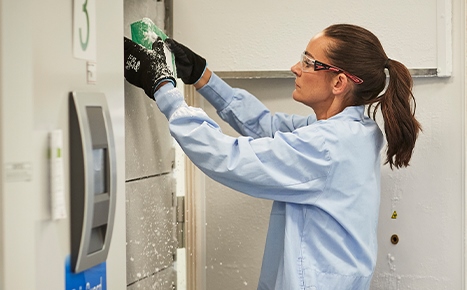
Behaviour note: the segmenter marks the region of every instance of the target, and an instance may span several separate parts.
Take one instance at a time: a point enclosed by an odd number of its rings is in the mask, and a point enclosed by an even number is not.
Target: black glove
[[[124,38],[124,55],[125,59],[124,68],[125,68],[124,75],[127,81],[136,86],[143,89],[148,96],[152,99],[154,99],[154,94],[158,85],[164,81],[171,81],[176,87],[176,82],[171,71],[167,66],[166,61],[163,42],[159,37],[152,45],[153,50],[149,50],[142,46],[125,37]]]
[[[200,79],[204,72],[206,67],[206,60],[202,57],[198,55],[188,48],[172,39],[168,38],[165,41],[165,42],[170,51],[175,55],[175,63],[177,72],[177,76],[180,77],[185,84],[194,84]]]

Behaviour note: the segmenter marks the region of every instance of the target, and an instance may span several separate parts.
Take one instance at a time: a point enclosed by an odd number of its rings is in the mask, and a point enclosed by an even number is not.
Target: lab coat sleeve
[[[300,127],[308,125],[316,120],[315,115],[305,116],[292,115],[281,113],[273,114],[254,96],[245,90],[231,87],[228,84],[213,73],[208,83],[197,91],[214,106],[217,111],[218,115],[240,134],[244,136],[249,136],[254,138],[263,137],[273,137],[277,131],[284,132],[290,132]]]
[[[274,200],[300,203],[313,204],[322,192],[330,169],[331,163],[323,140],[318,134],[302,139],[297,133],[276,133],[274,137],[255,138],[242,136],[236,138],[223,134],[218,124],[209,117],[200,109],[187,106],[179,90],[175,89],[171,84],[167,84],[156,92],[155,97],[158,106],[168,119],[171,134],[194,164],[211,178],[229,187],[252,196]]]

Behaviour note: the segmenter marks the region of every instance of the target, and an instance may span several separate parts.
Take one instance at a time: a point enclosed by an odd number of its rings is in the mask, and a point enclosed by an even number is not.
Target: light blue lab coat
[[[255,197],[274,200],[270,220],[258,289],[263,290],[337,290],[364,290],[369,288],[377,257],[377,227],[380,197],[380,153],[384,141],[382,133],[375,122],[364,115],[364,106],[349,107],[340,113],[326,120],[317,120],[313,115],[305,117],[277,113],[272,115],[268,109],[253,96],[244,90],[232,88],[213,73],[209,82],[198,91],[217,109],[219,115],[243,136],[236,138],[223,134],[218,125],[200,109],[186,106],[181,93],[170,84],[163,86],[155,95],[157,105],[168,119],[171,133],[191,160],[209,177],[231,188]]]

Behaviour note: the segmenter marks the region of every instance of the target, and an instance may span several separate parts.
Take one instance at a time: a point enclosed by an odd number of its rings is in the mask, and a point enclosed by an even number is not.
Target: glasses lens
[[[314,60],[309,57],[303,52],[301,55],[301,57],[300,62],[302,71],[305,72],[312,71],[314,67]]]
[[[326,64],[315,60],[307,55],[306,56],[306,52],[301,53],[300,63],[302,72],[306,72],[324,70],[339,73],[343,73],[353,81],[354,83],[359,84],[363,83],[363,80],[356,76],[349,73],[338,67]]]

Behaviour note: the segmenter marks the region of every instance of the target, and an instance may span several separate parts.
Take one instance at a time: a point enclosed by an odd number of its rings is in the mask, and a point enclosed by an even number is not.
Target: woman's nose
[[[291,67],[291,69],[292,73],[296,76],[299,76],[300,75],[302,71],[301,70],[300,64],[298,61],[296,64]]]

